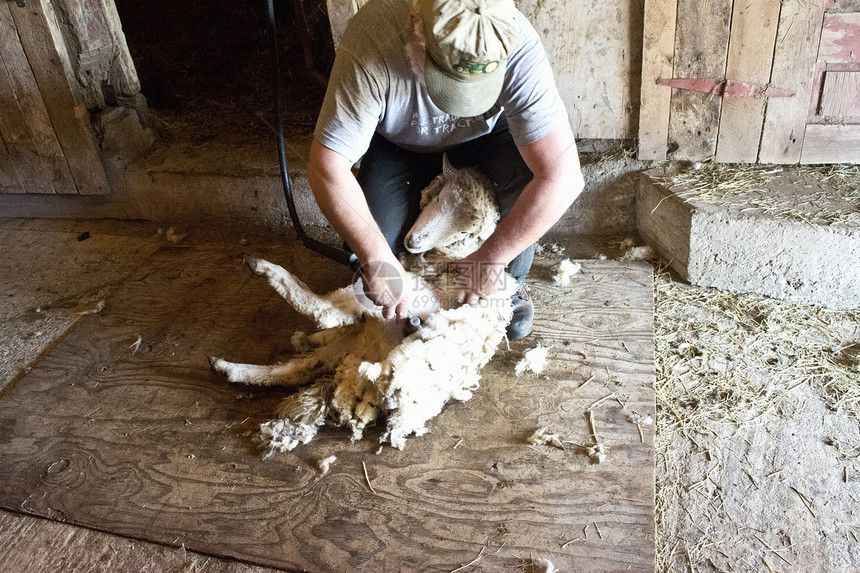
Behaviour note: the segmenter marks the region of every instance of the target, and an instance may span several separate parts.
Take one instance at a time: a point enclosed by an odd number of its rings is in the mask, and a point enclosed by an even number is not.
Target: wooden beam
[[[141,91],[135,67],[130,55],[114,0],[54,0],[53,5],[62,16],[55,25],[69,44],[67,69],[72,70],[72,78],[79,85],[83,99],[88,107],[105,107],[103,84],[111,85],[118,96],[133,96]]]
[[[34,193],[45,194],[77,192],[73,178],[58,140],[12,18],[11,10],[20,10],[10,2],[1,2],[0,7],[0,111],[0,137],[3,141],[5,152],[0,162],[3,175],[0,179],[0,192],[11,193]]]
[[[50,23],[46,11],[54,10],[48,0],[28,0],[25,7],[11,10],[12,17],[26,57],[61,147],[78,194],[107,194],[110,189],[96,142],[90,129],[89,116],[85,107],[76,99],[73,85],[69,82],[66,70],[56,44],[55,34],[49,29]]]
[[[769,83],[776,31],[779,19],[780,0],[762,0],[758,2],[734,2],[726,73],[727,79],[765,85]],[[717,145],[716,160],[720,162],[753,163],[757,160],[766,103],[765,98],[734,97],[728,93],[724,94]]]
[[[676,0],[645,0],[642,77],[640,105],[638,157],[642,160],[665,160],[667,155],[669,116],[672,90],[656,84],[658,78],[673,78],[673,64],[677,9]]]
[[[678,22],[675,41],[675,78],[719,79],[725,78],[732,4],[732,0],[678,0]],[[670,160],[707,161],[715,156],[722,97],[691,91],[673,89],[669,125],[669,143],[677,150],[669,153]]]
[[[767,100],[765,120],[759,157],[761,163],[796,163],[800,162],[806,124],[811,110],[817,102],[813,101],[813,86],[816,75],[812,72],[818,57],[818,42],[821,34],[824,11],[827,0],[782,0],[770,84],[795,91],[796,96],[791,98],[776,98]]]

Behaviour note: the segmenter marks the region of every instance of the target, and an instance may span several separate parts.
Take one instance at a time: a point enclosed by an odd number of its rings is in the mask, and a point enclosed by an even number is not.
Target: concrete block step
[[[692,284],[717,288],[736,293],[755,293],[779,299],[838,309],[860,308],[860,170],[856,166],[810,167],[737,166],[715,165],[670,172],[660,167],[642,172],[636,201],[637,225],[641,236],[660,254],[670,262],[671,267]]]

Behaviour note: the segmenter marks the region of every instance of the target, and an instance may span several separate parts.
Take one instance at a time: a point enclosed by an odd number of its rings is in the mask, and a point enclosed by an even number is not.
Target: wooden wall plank
[[[820,114],[826,117],[837,117],[855,123],[860,123],[854,119],[860,119],[860,71],[844,72],[829,71],[825,73],[825,77]]]
[[[639,145],[638,155],[640,160],[666,160],[667,153],[671,89],[656,84],[656,79],[673,77],[673,65],[677,8],[676,0],[645,0],[642,70],[642,79],[639,116]]]
[[[76,193],[75,184],[40,93],[15,27],[10,10],[11,3],[4,2],[0,4],[0,111],[0,137],[5,142],[6,158],[0,166],[5,174],[0,180],[0,192],[13,193]]]
[[[711,79],[725,79],[732,5],[732,0],[678,0],[678,19],[675,42],[675,58],[674,73],[676,78]],[[674,160],[705,161],[712,159],[716,151],[722,97],[693,91],[673,89],[670,108],[669,137],[670,152],[668,157]]]
[[[572,128],[577,138],[594,139],[624,139],[635,138],[637,134],[636,112],[639,107],[640,91],[643,8],[641,0],[623,0],[547,2],[540,0],[518,0],[517,6],[534,26],[541,38],[554,73],[556,82],[569,115]]]
[[[819,59],[828,63],[860,63],[860,12],[854,13],[837,13],[825,14],[819,51]]]
[[[20,40],[69,168],[79,194],[107,194],[110,189],[98,149],[89,125],[89,117],[85,108],[75,98],[73,88],[69,81],[55,42],[55,37],[49,28],[49,19],[45,12],[53,9],[48,0],[30,0],[23,9],[18,7],[10,11]]]
[[[332,37],[335,49],[338,46],[349,21],[352,17],[368,0],[326,0],[326,6],[332,33]]]
[[[860,0],[828,0],[826,8],[828,12],[860,12]]]
[[[783,0],[777,34],[771,78],[772,85],[794,91],[796,95],[790,98],[772,98],[767,101],[759,160],[763,163],[798,163],[801,158],[805,128],[811,106],[818,103],[813,101],[813,84],[816,77],[812,71],[817,59],[826,0]]]
[[[774,45],[779,18],[780,0],[762,0],[758,2],[734,2],[726,72],[727,79],[764,85],[769,83]],[[720,162],[754,163],[757,159],[764,117],[765,102],[764,98],[742,98],[724,95],[717,145],[716,160]]]
[[[806,127],[801,158],[800,162],[806,164],[839,163],[860,163],[860,125],[841,125],[835,124],[825,125],[811,124]]]

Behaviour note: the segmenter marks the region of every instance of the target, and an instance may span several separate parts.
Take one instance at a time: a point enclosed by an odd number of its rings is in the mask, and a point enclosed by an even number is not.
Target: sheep
[[[479,384],[481,371],[502,341],[513,310],[511,297],[517,286],[515,280],[500,270],[500,291],[475,306],[452,304],[459,277],[446,272],[442,263],[459,258],[477,249],[495,227],[498,217],[490,181],[475,169],[454,169],[445,157],[442,172],[422,193],[422,212],[404,241],[411,254],[406,261],[411,311],[423,321],[418,330],[406,336],[395,321],[382,319],[381,311],[364,296],[360,277],[355,283],[319,297],[290,272],[270,262],[246,256],[244,260],[253,273],[266,278],[270,285],[299,312],[312,319],[321,330],[309,335],[299,332],[290,340],[301,355],[281,365],[238,364],[210,356],[212,370],[226,375],[229,382],[298,387],[278,406],[275,419],[261,424],[260,437],[268,453],[289,451],[310,441],[327,421],[350,430],[352,441],[361,439],[366,428],[385,418],[386,427],[380,441],[402,450],[409,435],[421,436],[430,430],[425,425],[451,400],[468,401]],[[466,220],[460,216],[461,211],[471,214]],[[422,254],[433,250],[428,259]]]

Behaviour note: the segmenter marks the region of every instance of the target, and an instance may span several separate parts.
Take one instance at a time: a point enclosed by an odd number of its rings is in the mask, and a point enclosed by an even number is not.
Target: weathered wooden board
[[[845,119],[853,119],[852,123],[860,123],[860,71],[842,72],[829,71],[825,73],[821,104],[820,114],[827,117],[835,117]]]
[[[334,47],[337,48],[346,29],[347,24],[352,17],[368,0],[326,0],[326,6],[330,23]]]
[[[767,0],[758,2],[734,2],[732,9],[731,29],[725,78],[735,81],[748,82],[764,86],[769,84],[773,50],[780,9],[780,0]],[[716,160],[720,162],[755,163],[757,159],[762,127],[764,119],[765,98],[746,98],[724,95],[720,118],[716,154]]]
[[[673,78],[674,49],[677,9],[676,0],[644,0],[644,25],[642,79],[639,122],[639,160],[666,160],[667,153],[671,90],[656,83],[659,78]]]
[[[281,571],[196,553],[186,549],[169,547],[31,516],[0,510],[0,569],[5,573],[121,573],[130,572],[273,573]]]
[[[10,381],[19,377],[59,340],[73,323],[85,317],[78,313],[93,310],[114,287],[126,281],[158,248],[169,244],[153,223],[106,220],[62,220],[0,218],[0,243],[7,252],[0,263],[0,391]],[[0,510],[0,570],[4,573],[51,573],[138,572],[275,573],[272,569],[251,566],[190,551],[118,536],[41,518]],[[225,232],[222,241],[239,240],[233,235]],[[84,231],[90,234],[88,240],[77,240]],[[0,479],[6,479],[4,468],[0,468]],[[198,232],[182,242],[194,241]]]
[[[800,162],[806,164],[837,163],[860,163],[860,125],[818,124],[811,124],[806,126],[803,150]]]
[[[0,260],[0,352],[0,391],[12,380],[19,376],[74,323],[82,319],[82,312],[93,311],[112,289],[126,280],[167,240],[155,233],[154,225],[112,221],[41,221],[0,218],[0,245],[5,245],[7,253]],[[80,240],[82,233],[87,233],[87,239]]]
[[[725,79],[726,64],[732,8],[732,0],[678,0],[678,17],[675,41],[674,72],[676,78],[705,79]],[[722,99],[718,96],[689,90],[673,89],[669,125],[669,159],[678,160],[703,161],[711,159],[715,155]]]
[[[80,105],[72,85],[68,79],[70,72],[63,64],[67,59],[60,56],[59,48],[65,49],[61,35],[52,22],[55,18],[52,5],[45,0],[31,0],[23,7],[9,8],[9,2],[3,3],[6,11],[10,13],[29,66],[50,119],[50,124],[55,132],[74,183],[73,192],[80,194],[107,194],[110,189],[93,134],[90,130],[89,116],[85,106]],[[64,188],[58,192],[69,192]]]
[[[837,13],[825,14],[819,49],[819,59],[829,63],[860,63],[860,12],[852,13]]]
[[[579,0],[562,2],[546,2],[539,0],[519,0],[516,4],[534,26],[541,38],[551,64],[560,93],[568,112],[576,138],[633,139],[637,132],[636,112],[639,108],[643,5],[640,0],[608,0],[597,3]]]
[[[14,167],[14,163],[7,146],[2,137],[2,127],[0,127],[0,192],[4,192],[3,190],[19,189],[22,188],[22,183],[19,179]]]
[[[652,268],[640,263],[586,261],[583,274],[568,288],[550,286],[547,266],[535,267],[533,293],[538,306],[535,336],[500,352],[485,372],[483,385],[471,402],[452,404],[433,422],[431,435],[410,439],[403,453],[386,447],[377,456],[373,436],[351,445],[342,430],[326,430],[307,446],[262,460],[252,440],[258,423],[268,418],[284,391],[238,388],[209,373],[206,355],[213,353],[251,362],[272,362],[290,355],[288,339],[294,329],[307,326],[259,279],[242,270],[237,254],[217,250],[172,248],[158,252],[143,273],[116,290],[101,314],[88,316],[35,367],[0,398],[0,506],[171,545],[291,569],[319,571],[354,570],[450,571],[482,554],[471,570],[514,569],[530,555],[548,557],[563,571],[653,571],[653,426],[643,426],[642,439],[629,415],[654,416]],[[613,392],[620,401],[608,400],[596,410],[597,433],[612,450],[606,463],[592,466],[576,447],[564,451],[526,445],[524,438],[545,424],[574,442],[589,443],[589,430],[582,414],[588,405]],[[537,338],[552,347],[546,374],[513,377],[512,364]],[[299,267],[316,290],[346,279],[349,274],[318,261]],[[330,474],[321,477],[315,466],[320,458],[338,456]],[[361,463],[366,462],[375,495],[364,480]],[[137,353],[129,348],[140,337]]]
[[[860,0],[827,0],[827,8],[828,12],[860,12]]]
[[[62,15],[59,27],[63,29],[70,45],[68,54],[61,54],[68,58],[66,66],[73,74],[71,78],[77,82],[83,100],[88,108],[106,106],[103,90],[105,85],[110,85],[116,95],[132,96],[141,90],[135,67],[130,55],[114,0],[55,0],[54,4]]]
[[[0,138],[6,145],[0,145],[0,193],[76,193],[75,184],[40,93],[12,19],[11,3],[3,2],[0,6],[0,110]]]
[[[814,68],[818,55],[818,48],[826,0],[786,0],[781,3],[781,9],[771,75],[771,85],[794,91],[796,96],[789,98],[768,98],[759,156],[761,163],[798,163],[800,159],[806,125],[813,103]]]

